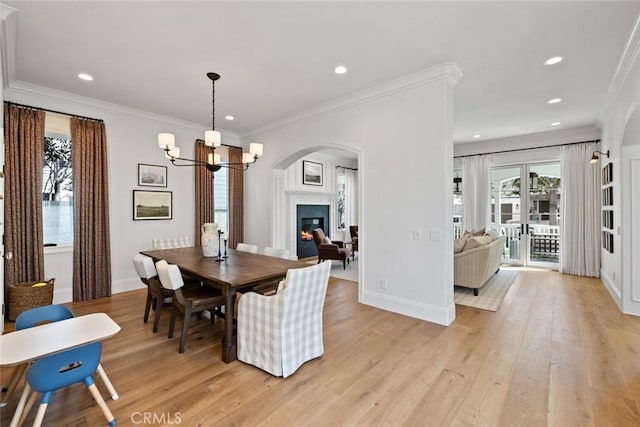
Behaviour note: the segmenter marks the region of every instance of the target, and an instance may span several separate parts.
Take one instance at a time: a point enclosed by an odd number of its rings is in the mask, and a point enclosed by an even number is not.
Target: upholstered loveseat
[[[459,252],[454,254],[454,285],[461,286],[474,289],[474,295],[478,295],[478,289],[484,285],[490,277],[499,270],[505,242],[505,236],[500,236],[495,238],[484,236],[469,237],[465,243],[464,248]]]

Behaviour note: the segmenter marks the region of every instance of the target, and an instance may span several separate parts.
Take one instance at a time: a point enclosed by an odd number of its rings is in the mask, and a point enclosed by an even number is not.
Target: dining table
[[[288,270],[306,267],[310,266],[303,262],[230,249],[225,250],[226,256],[204,257],[201,246],[158,250],[146,250],[139,253],[150,257],[156,262],[164,259],[167,263],[177,265],[182,273],[199,280],[205,285],[218,289],[225,298],[224,313],[224,332],[222,342],[222,360],[227,364],[237,359],[236,338],[234,334],[233,316],[236,293],[240,291],[249,291],[255,286],[262,283],[273,282],[285,277]]]

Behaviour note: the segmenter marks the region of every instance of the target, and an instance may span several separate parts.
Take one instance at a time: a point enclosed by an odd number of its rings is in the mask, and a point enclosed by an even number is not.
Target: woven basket
[[[8,320],[15,321],[18,315],[23,312],[32,308],[53,304],[53,294],[55,277],[45,282],[40,282],[36,281],[13,284],[8,284]],[[35,283],[46,283],[46,285],[34,287]]]

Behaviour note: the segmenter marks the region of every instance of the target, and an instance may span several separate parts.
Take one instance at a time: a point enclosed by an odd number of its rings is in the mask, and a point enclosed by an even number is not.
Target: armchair
[[[358,246],[358,234],[359,232],[358,225],[350,225],[349,228],[352,244],[352,249],[354,252],[359,251]]]
[[[325,262],[310,267],[288,270],[284,283],[272,297],[249,292],[239,298],[237,322],[237,354],[239,360],[264,370],[275,376],[287,377],[292,374],[304,363],[323,354],[323,329],[322,314],[331,266],[331,262]]]
[[[323,229],[317,228],[311,231],[318,250],[318,263],[319,263],[325,260],[341,260],[343,263],[343,268],[346,269],[346,265],[349,261],[350,250],[344,246],[344,242],[340,241],[330,241],[325,235]]]

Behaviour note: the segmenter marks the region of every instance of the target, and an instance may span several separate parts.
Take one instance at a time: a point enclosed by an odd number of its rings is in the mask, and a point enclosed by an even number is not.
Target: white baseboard
[[[116,294],[144,288],[145,286],[138,277],[137,277],[112,281],[112,294]],[[71,287],[58,289],[54,289],[53,304],[60,304],[70,302],[73,300],[73,291]]]
[[[446,326],[450,325],[455,318],[455,304],[453,303],[448,307],[441,307],[428,304],[422,303],[377,292],[367,291],[362,291],[360,302],[367,305],[411,317]]]
[[[73,298],[73,295],[72,288],[55,289],[55,284],[54,287],[53,304],[60,304],[64,303],[71,302]]]
[[[622,301],[622,296],[620,290],[615,285],[615,283],[607,273],[607,272],[600,268],[600,277],[602,281],[612,297],[614,301],[622,313],[623,312]]]
[[[145,285],[140,281],[139,277],[135,276],[137,277],[131,278],[123,279],[112,281],[112,294],[116,294],[130,291],[145,288]]]

